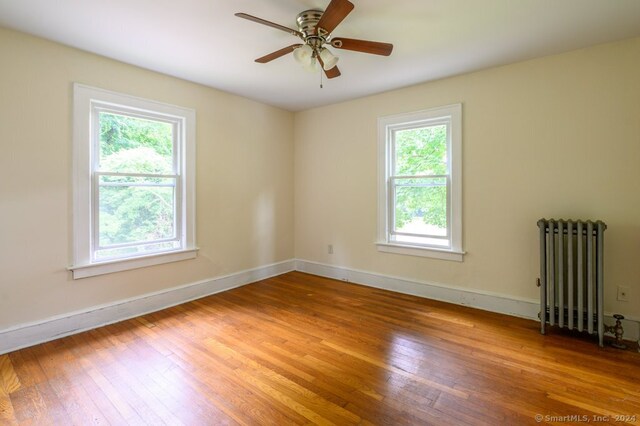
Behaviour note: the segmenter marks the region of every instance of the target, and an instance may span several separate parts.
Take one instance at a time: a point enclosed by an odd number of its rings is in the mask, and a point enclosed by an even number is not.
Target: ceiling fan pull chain
[[[323,78],[322,74],[323,74],[322,68],[319,73],[320,75],[320,87],[322,90],[323,86]]]

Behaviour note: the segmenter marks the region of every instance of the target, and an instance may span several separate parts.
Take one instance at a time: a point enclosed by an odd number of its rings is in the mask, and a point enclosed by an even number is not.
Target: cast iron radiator
[[[581,332],[586,330],[590,334],[598,334],[599,346],[603,346],[604,330],[604,288],[603,235],[607,225],[601,221],[594,221],[541,219],[537,222],[540,238],[540,309],[541,333],[545,334],[546,325],[577,330]]]

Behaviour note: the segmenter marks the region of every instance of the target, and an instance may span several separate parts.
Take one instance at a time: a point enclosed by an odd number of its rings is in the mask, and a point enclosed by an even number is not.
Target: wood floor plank
[[[0,424],[67,425],[105,424],[236,425],[437,425],[536,424],[537,414],[550,419],[576,415],[627,416],[625,424],[640,424],[640,354],[632,350],[620,351],[609,347],[599,348],[593,338],[552,328],[543,337],[536,322],[304,274],[293,272],[122,322],[0,356]]]
[[[328,341],[323,341],[323,344],[333,349],[362,360],[378,367],[383,368],[392,372],[406,377],[412,380],[420,382],[428,386],[450,394],[459,398],[464,399],[468,398],[468,393],[454,388],[419,376],[408,372],[391,364],[389,364],[383,361],[366,355],[353,350],[349,349]]]
[[[6,425],[18,424],[12,402],[11,401],[10,394],[17,391],[21,388],[21,385],[10,358],[7,354],[3,355],[0,355],[0,424],[8,424]]]
[[[10,397],[5,393],[0,391],[0,424],[7,425],[14,425],[18,424]]]
[[[7,395],[18,390],[21,386],[21,385],[10,358],[8,355],[0,355],[0,391]]]
[[[182,334],[173,333],[165,333],[165,337],[174,343],[175,349],[171,357],[179,368],[183,377],[188,379],[187,384],[195,390],[207,396],[216,406],[241,424],[256,424],[258,418],[269,424],[300,424],[304,422],[304,417],[299,416],[285,405],[252,391],[254,385],[239,378],[235,372],[235,368],[231,368],[201,348],[191,348],[187,351],[182,350],[181,345],[186,344]],[[171,371],[176,374],[175,370]]]
[[[358,423],[361,419],[357,416],[333,402],[329,399],[320,397],[317,393],[314,393],[309,387],[302,386],[273,370],[247,357],[216,340],[211,339],[206,342],[208,347],[217,353],[223,353],[236,359],[239,359],[242,364],[242,370],[238,369],[237,372],[248,373],[253,377],[260,380],[270,388],[282,394],[290,397],[294,400],[298,400],[307,408],[317,413],[320,412],[326,417],[337,424],[352,423]]]
[[[6,391],[7,386],[3,383],[0,387],[0,424],[13,425],[18,423],[10,396]],[[5,359],[3,362],[4,366],[3,368],[9,368],[5,361],[9,356],[4,355]],[[19,389],[19,387],[11,386],[14,391]],[[12,378],[9,382],[13,382]]]
[[[47,380],[46,376],[42,370],[38,360],[38,355],[42,349],[38,346],[27,348],[8,354],[12,364],[15,373],[22,387],[28,387]]]

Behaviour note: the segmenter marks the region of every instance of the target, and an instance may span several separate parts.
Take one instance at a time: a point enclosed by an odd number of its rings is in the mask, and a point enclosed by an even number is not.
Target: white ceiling
[[[234,12],[243,12],[293,28],[297,13],[312,8],[324,9],[330,0],[0,0],[0,25],[29,33],[135,65],[220,89],[293,111],[324,105],[466,72],[640,35],[640,0],[351,0],[356,7],[334,32],[334,36],[364,39],[393,43],[395,47],[390,58],[334,49],[340,60],[341,77],[325,82],[323,90],[319,88],[319,75],[306,72],[288,55],[267,64],[254,63],[254,59],[300,40],[284,32],[235,17]]]

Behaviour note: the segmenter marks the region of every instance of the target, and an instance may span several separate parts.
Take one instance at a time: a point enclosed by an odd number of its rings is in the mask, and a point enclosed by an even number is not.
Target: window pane
[[[448,173],[447,168],[447,125],[439,125],[407,130],[401,130],[395,131],[395,175],[413,176],[418,175],[443,175]]]
[[[175,238],[175,179],[159,179],[124,177],[101,176],[99,186],[99,231],[98,242],[100,247],[139,242],[149,242]],[[123,183],[123,179],[129,180]]]
[[[114,172],[166,174],[173,174],[173,128],[172,124],[164,122],[144,119],[106,112],[99,112],[100,136],[100,170]]]
[[[435,236],[447,236],[447,178],[415,178],[413,179],[394,179],[395,195],[395,232]]]

